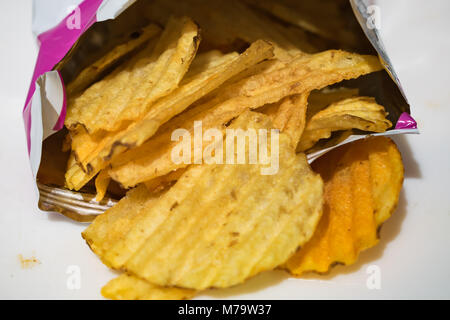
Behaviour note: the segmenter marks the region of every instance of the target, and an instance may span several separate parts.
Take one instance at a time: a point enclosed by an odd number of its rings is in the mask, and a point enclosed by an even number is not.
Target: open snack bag
[[[92,222],[82,236],[106,266],[124,272],[102,289],[103,296],[114,299],[188,299],[208,288],[232,287],[261,272],[281,267],[297,277],[311,271],[325,273],[336,263],[353,264],[360,252],[378,243],[378,230],[395,210],[403,180],[403,165],[397,146],[386,136],[418,132],[400,82],[384,48],[379,31],[380,8],[375,1],[322,0],[318,1],[294,0],[158,0],[118,1],[85,0],[69,10],[63,1],[55,8],[36,1],[33,27],[41,47],[23,113],[32,170],[39,192],[39,208],[45,211],[57,211],[77,221]],[[66,17],[59,22],[54,20],[68,11]]]

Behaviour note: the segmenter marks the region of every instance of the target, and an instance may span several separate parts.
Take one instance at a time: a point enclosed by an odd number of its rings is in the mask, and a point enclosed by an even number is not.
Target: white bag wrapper
[[[66,111],[66,99],[64,82],[60,72],[53,69],[66,55],[76,42],[94,23],[116,18],[136,0],[33,0],[33,32],[36,36],[40,49],[34,73],[23,112],[30,162],[34,178],[36,179],[41,160],[43,140],[63,128]],[[46,210],[55,210],[78,220],[89,220],[95,215],[102,212],[115,203],[111,200],[97,204],[91,196],[87,199],[85,195],[38,184],[40,197],[39,208]],[[351,5],[357,19],[371,43],[377,51],[389,74],[407,102],[404,91],[386,52],[383,45],[383,40],[378,30],[378,20],[382,8],[378,0],[350,0]],[[400,115],[394,128],[386,132],[372,135],[389,135],[409,133],[418,133],[416,122],[408,113],[404,112]],[[340,145],[366,137],[366,135],[354,135],[337,145],[308,155],[308,160],[312,161],[326,152]]]

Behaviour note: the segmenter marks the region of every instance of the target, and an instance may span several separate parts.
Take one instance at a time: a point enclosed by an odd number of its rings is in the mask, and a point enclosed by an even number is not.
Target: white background
[[[210,291],[204,298],[273,299],[344,298],[450,298],[450,176],[449,161],[450,81],[450,21],[447,16],[450,11],[450,1],[384,0],[381,4],[382,32],[387,50],[393,61],[413,109],[413,115],[419,124],[421,135],[405,136],[395,138],[403,154],[406,170],[406,178],[398,209],[382,229],[380,245],[362,254],[358,263],[350,267],[337,266],[328,276],[310,275],[302,279],[290,279],[282,272],[267,273],[250,280],[245,284],[231,289]],[[37,50],[31,30],[31,1],[0,1],[0,178],[0,298],[13,298],[37,299],[58,298],[63,299],[100,298],[99,289],[115,274],[106,269],[86,246],[80,235],[85,226],[55,214],[39,212],[26,150],[26,143],[21,113],[35,62]],[[75,264],[81,269],[81,289],[72,291],[67,288],[67,268]],[[369,265],[378,265],[381,271],[381,290],[369,290],[366,285]],[[35,257],[42,263],[30,269],[21,269],[18,254],[26,257]]]

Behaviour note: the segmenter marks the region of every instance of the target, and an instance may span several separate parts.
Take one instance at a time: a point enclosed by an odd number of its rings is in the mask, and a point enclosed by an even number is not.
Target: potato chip
[[[165,188],[169,185],[175,181],[177,181],[184,173],[186,169],[184,168],[180,168],[182,169],[175,170],[167,174],[148,181],[145,181],[144,184],[150,191],[154,192]]]
[[[330,267],[337,263],[348,265],[355,263],[360,252],[374,246],[378,243],[378,236],[377,231],[385,220],[391,216],[397,204],[403,180],[403,168],[401,156],[395,144],[390,139],[383,137],[374,137],[344,145],[327,153],[312,164],[313,169],[321,175],[325,182],[324,205],[324,212],[317,228],[311,240],[298,251],[284,266],[293,274],[298,276],[308,271],[323,273],[329,271]]]
[[[379,70],[381,66],[377,57],[353,54],[337,50],[332,50],[318,54],[298,57],[286,65],[282,64],[269,71],[247,77],[224,87],[209,100],[194,107],[174,121],[179,127],[192,131],[194,121],[202,121],[203,129],[215,128],[222,130],[224,125],[247,109],[253,109],[267,104],[274,103],[289,95],[305,93],[317,88],[321,88],[342,80],[357,77],[363,74]],[[113,160],[110,172],[111,177],[126,187],[131,187],[141,182],[153,179],[160,175],[164,175],[175,169],[182,168],[184,164],[174,164],[171,158],[171,151],[176,144],[170,141],[171,133],[176,126],[171,126],[154,139],[150,140],[140,147],[131,150]],[[298,133],[303,130],[298,130],[296,139],[298,139]]]
[[[95,176],[99,172],[91,170],[84,170],[81,165],[79,160],[89,156],[90,152],[95,149],[105,136],[105,132],[100,132],[96,134],[90,135],[87,132],[82,126],[78,126],[75,130],[70,131],[72,152],[67,165],[67,170],[65,174],[65,184],[67,188],[74,190],[79,190]]]
[[[386,117],[387,115],[383,106],[377,104],[374,98],[366,97],[356,97],[342,100],[332,104],[325,109],[315,114],[308,122],[297,149],[299,152],[304,151],[312,147],[318,140],[330,137],[333,131],[356,129],[374,132],[384,132],[393,125]]]
[[[291,139],[292,145],[294,149],[297,145],[304,130],[305,126],[306,113],[309,93],[303,93],[303,94],[290,97],[290,103],[292,106],[293,111],[285,126],[283,130]]]
[[[293,254],[298,246],[306,242],[312,234],[319,219],[322,206],[322,180],[310,170],[304,155],[295,155],[287,135],[279,134],[279,168],[275,175],[262,175],[260,169],[268,166],[260,164],[227,164],[191,166],[174,185],[155,202],[146,205],[128,233],[102,256],[103,261],[115,268],[121,268],[154,284],[199,289],[210,287],[226,287],[237,284],[262,271],[272,269],[284,262]],[[270,120],[262,114],[247,112],[234,121],[230,128],[253,129],[271,128]],[[97,247],[95,240],[90,242],[91,247]],[[268,155],[277,150],[269,148]],[[129,214],[128,209],[123,215]]]
[[[404,169],[401,154],[394,142],[388,138],[382,138],[385,140],[384,145],[381,139],[373,138],[371,149],[376,149],[377,152],[371,152],[369,156],[372,184],[374,185],[373,192],[375,219],[379,230],[380,226],[392,215],[397,205],[404,177]],[[386,170],[386,163],[390,163],[391,170]]]
[[[108,171],[111,177],[125,187],[132,187],[144,181],[149,188],[155,187],[163,181],[165,176],[170,175],[171,172],[180,172],[190,164],[182,162],[180,163],[175,163],[172,158],[172,151],[178,145],[179,141],[171,141],[171,137],[172,131],[167,130],[153,139],[151,139],[140,147],[132,149],[116,158],[111,164],[112,168]],[[223,134],[225,131],[225,126],[203,126],[204,131],[212,128],[217,129]],[[213,142],[202,139],[202,154],[208,146],[213,144]],[[186,129],[193,133],[193,121],[186,120]],[[191,144],[191,159],[193,164],[194,150],[194,144]]]
[[[133,32],[128,41],[118,45],[105,55],[83,70],[70,82],[66,85],[66,92],[69,97],[71,97],[84,90],[96,81],[98,81],[105,72],[113,66],[125,56],[126,56],[140,47],[152,38],[156,36],[161,32],[161,28],[154,24],[151,24],[136,32]]]
[[[115,300],[183,300],[193,298],[196,292],[197,291],[188,289],[171,287],[163,287],[152,284],[135,276],[124,273],[118,277],[111,280],[102,288],[101,292],[104,297]]]
[[[185,17],[181,18],[172,17],[168,22],[165,29],[152,51],[145,50],[134,59],[124,65],[123,68],[111,74],[79,96],[69,101],[65,124],[70,128],[81,123],[90,134],[100,130],[115,131],[121,128],[126,121],[137,119],[150,110],[153,103],[160,98],[165,96],[177,88],[179,83],[187,71],[196,53],[200,40],[198,26],[190,19]]]
[[[185,83],[189,82],[193,77],[209,69],[211,69],[225,63],[230,62],[238,57],[240,55],[236,52],[232,52],[227,54],[224,54],[218,50],[212,50],[202,53],[198,54],[194,59],[192,63],[182,82]]]
[[[271,105],[275,105],[277,109],[274,115],[273,116],[273,126],[283,132],[285,128],[294,111],[294,105],[293,105],[291,96],[287,96],[289,97],[284,98],[278,102]]]
[[[98,202],[99,202],[103,199],[106,193],[111,179],[106,169],[105,169],[101,171],[100,171],[95,180],[96,194],[96,198],[94,199]]]
[[[251,66],[265,59],[272,57],[272,46],[268,43],[264,41],[258,41],[253,44],[243,53],[235,59],[206,70],[191,78],[191,80],[177,89],[171,94],[159,100],[152,107],[151,111],[142,119],[130,125],[127,129],[120,132],[102,136],[95,139],[97,141],[92,149],[92,144],[83,143],[82,141],[78,144],[72,143],[73,149],[81,166],[86,172],[95,174],[105,167],[112,157],[134,146],[139,146],[156,132],[160,126],[176,115],[181,112],[194,102],[215,89],[228,79]],[[83,186],[76,184],[77,189]],[[86,157],[81,157],[80,154],[87,155]]]
[[[306,110],[307,110],[308,98],[309,92],[301,95],[288,96],[276,103],[267,105],[257,110],[269,116],[275,128],[276,128],[290,136],[294,147],[297,145],[305,126]]]
[[[83,237],[94,252],[101,258],[112,247],[130,231],[138,219],[145,204],[149,204],[156,200],[161,193],[151,193],[143,184],[129,191],[114,207],[97,217],[93,222],[82,234]]]
[[[269,117],[275,128],[282,130],[279,127],[279,123],[277,126],[275,123],[275,119],[278,114],[280,110],[280,107],[282,100],[279,101],[275,103],[267,104],[255,110],[257,112],[262,113]]]
[[[67,170],[65,174],[65,183],[67,188],[72,189],[79,190],[83,186],[89,182],[95,175],[95,173],[88,174],[83,171],[81,167],[77,162],[73,152],[69,158],[67,166]]]

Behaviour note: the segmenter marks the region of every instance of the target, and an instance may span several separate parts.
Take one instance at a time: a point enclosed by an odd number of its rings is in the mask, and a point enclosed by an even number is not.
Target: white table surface
[[[413,109],[413,115],[418,122],[421,135],[395,137],[404,157],[406,178],[397,211],[382,228],[380,245],[363,253],[356,265],[348,267],[337,266],[328,276],[310,275],[302,279],[289,278],[282,272],[272,272],[255,277],[245,284],[231,289],[208,292],[203,298],[274,299],[349,298],[450,298],[450,145],[448,128],[450,119],[450,22],[448,16],[450,1],[395,0],[388,4],[383,0],[382,33],[387,35],[386,46],[404,86]],[[0,1],[0,96],[1,100],[0,119],[0,204],[0,298],[15,299],[100,299],[99,289],[115,275],[101,264],[85,244],[79,233],[86,227],[59,215],[39,212],[26,150],[26,143],[21,113],[38,51],[31,32],[31,0]],[[375,264],[381,272],[381,289],[369,289],[366,284],[368,277],[367,268]],[[81,285],[79,289],[68,289],[69,267],[74,265],[81,271]],[[28,269],[22,268],[18,257],[20,253],[25,258],[36,257],[41,263]],[[404,14],[392,16],[390,9]]]

